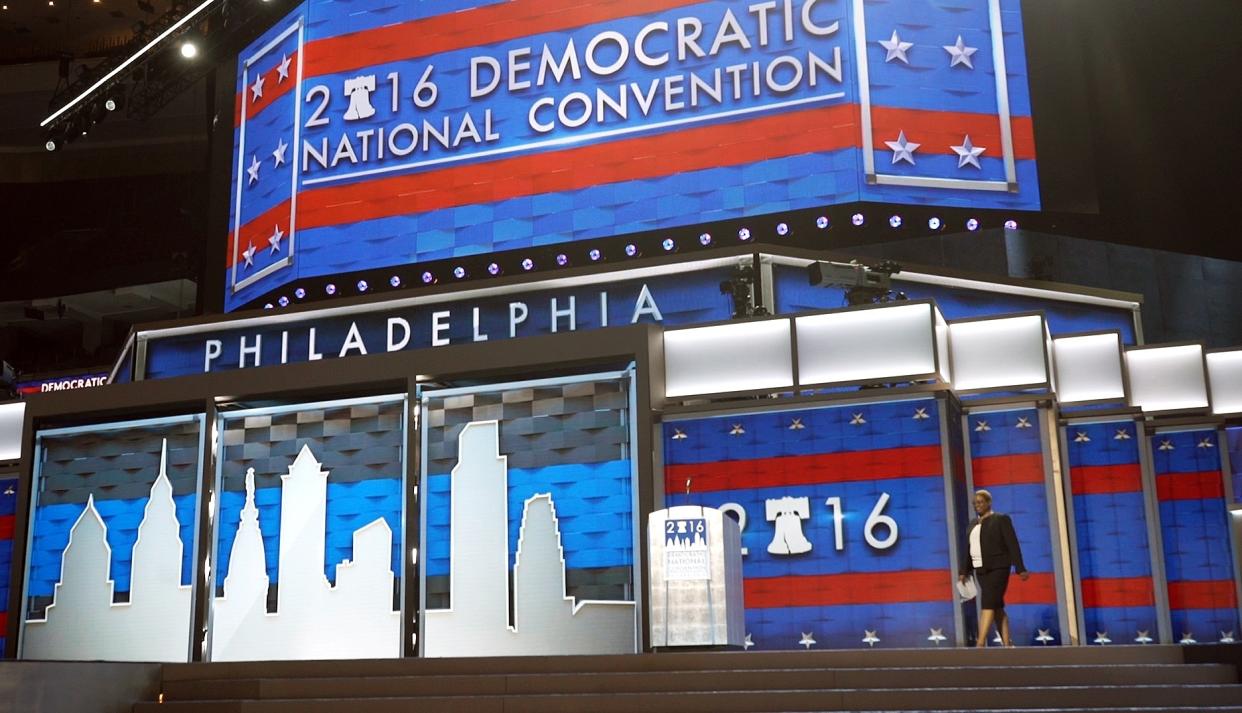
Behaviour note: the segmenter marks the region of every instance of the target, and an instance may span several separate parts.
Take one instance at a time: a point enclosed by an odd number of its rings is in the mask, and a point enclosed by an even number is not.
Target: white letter
[[[551,332],[555,334],[558,330],[558,319],[563,316],[569,317],[569,331],[576,331],[576,298],[572,294],[569,298],[569,307],[565,310],[558,310],[558,304],[557,300],[554,296],[551,301]]]
[[[688,17],[679,19],[677,27],[678,53],[678,61],[685,61],[688,49],[699,59],[706,55],[696,41],[703,31],[702,23],[698,18]]]
[[[531,51],[529,47],[523,47],[508,51],[508,90],[511,91],[525,89],[529,88],[531,85],[529,80],[518,80],[517,76],[519,72],[530,70],[530,62],[525,58],[529,57]]]
[[[757,21],[759,29],[759,47],[766,47],[768,43],[768,11],[776,9],[776,2],[773,0],[767,2],[757,3],[749,6],[748,11],[753,14],[758,14]]]
[[[646,284],[644,283],[636,300],[635,308],[632,316],[631,323],[637,323],[642,315],[648,315],[652,317],[654,321],[662,321],[662,315],[657,305]]]
[[[451,311],[437,311],[432,314],[432,346],[441,346],[448,345],[451,340],[447,337],[441,337],[440,334],[446,331],[451,327],[447,320],[451,318]]]
[[[222,352],[222,344],[221,340],[210,339],[205,341],[204,370],[205,373],[210,372],[211,362],[220,356]]]
[[[511,302],[509,305],[509,337],[512,338],[516,337],[516,328],[518,324],[525,322],[528,316],[528,309],[526,304],[521,302]]]
[[[542,87],[545,82],[545,78],[549,70],[557,83],[561,82],[568,68],[573,79],[581,79],[581,74],[573,38],[570,38],[558,64],[554,60],[554,56],[547,44],[544,45],[537,81],[538,86]]]
[[[629,53],[629,46],[625,37],[620,32],[609,30],[594,36],[588,44],[585,50],[585,60],[589,70],[599,76],[608,76],[620,70],[628,59]],[[603,66],[596,62],[594,55],[597,48],[604,40],[610,40],[616,43],[620,49],[619,57],[610,65]]]
[[[709,53],[714,56],[718,54],[722,46],[727,43],[736,43],[743,49],[750,49],[751,45],[731,9],[726,9]]]
[[[501,77],[501,70],[499,62],[494,58],[486,56],[471,57],[471,82],[470,95],[471,99],[482,97],[492,92],[499,84]],[[479,85],[479,69],[483,66],[490,68],[492,74],[490,82],[485,86]]]
[[[670,30],[667,22],[659,21],[644,26],[636,36],[634,49],[636,57],[641,64],[650,67],[656,67],[668,62],[670,54],[666,52],[653,57],[646,52],[645,43],[649,35],[657,31],[666,33]]]
[[[346,338],[338,354],[338,357],[345,357],[351,349],[357,349],[361,355],[367,355],[367,350],[357,327],[356,322],[351,322]]]
[[[409,343],[411,332],[410,324],[406,319],[395,317],[388,319],[387,330],[388,337],[387,344],[387,351],[391,352],[404,349]],[[403,331],[403,336],[399,342],[394,339],[395,331],[395,327],[400,327]]]
[[[820,36],[825,36],[830,35],[838,31],[839,27],[839,22],[834,22],[827,26],[817,26],[811,19],[810,14],[812,8],[819,0],[806,0],[802,8],[801,19],[803,27],[809,34]]]
[[[324,359],[322,354],[316,351],[316,327],[310,327],[309,333],[308,359],[312,361]]]
[[[536,113],[542,106],[554,106],[554,100],[550,97],[545,97],[538,100],[532,104],[528,114],[528,122],[532,129],[541,133],[546,133],[552,131],[555,127],[555,123],[541,123],[536,117]]]
[[[488,341],[488,335],[480,333],[480,309],[476,306],[473,310],[473,341],[475,342]]]
[[[247,346],[247,339],[244,335],[240,337],[238,368],[245,368],[247,355],[254,355],[254,366],[261,366],[261,335],[255,335],[255,342],[253,346]]]

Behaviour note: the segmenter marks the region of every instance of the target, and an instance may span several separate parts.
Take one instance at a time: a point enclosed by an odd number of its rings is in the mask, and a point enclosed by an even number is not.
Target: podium
[[[719,646],[743,646],[745,633],[740,530],[737,522],[716,509],[702,506],[678,506],[651,513],[648,520],[649,590],[652,648]]]

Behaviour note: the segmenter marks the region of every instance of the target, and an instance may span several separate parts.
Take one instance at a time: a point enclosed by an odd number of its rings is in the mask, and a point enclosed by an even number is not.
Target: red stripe
[[[15,516],[11,515],[7,515],[3,516],[0,516],[0,540],[13,540],[15,524]]]
[[[307,45],[304,76],[331,74],[379,64],[429,56],[464,48],[484,45],[696,4],[699,0],[583,0],[558,6],[539,0],[512,0],[499,4],[402,23],[314,41]]]
[[[884,107],[873,107],[872,114],[874,145],[882,149],[885,141],[895,141],[903,130],[909,142],[922,144],[916,151],[920,154],[953,154],[951,146],[960,145],[965,135],[969,135],[973,145],[987,148],[984,156],[1003,157],[999,117],[991,114],[929,111]],[[1015,158],[1019,160],[1036,158],[1031,117],[1011,117],[1011,126]]]
[[[1001,456],[980,457],[972,459],[972,476],[975,488],[1021,484],[1042,484],[1044,480],[1044,465],[1042,453],[1016,454]]]
[[[1208,471],[1204,472],[1163,474],[1156,478],[1157,493],[1159,501],[1176,500],[1195,500],[1200,499],[1223,498],[1223,479],[1220,471]]]
[[[942,472],[941,449],[937,446],[927,446],[803,456],[791,456],[697,464],[666,466],[666,493],[681,492],[687,479],[691,482],[691,492],[702,492],[779,486],[861,481],[926,476],[939,476]]]
[[[1083,606],[1088,608],[1107,607],[1137,607],[1154,605],[1154,589],[1151,577],[1133,577],[1131,578],[1105,578],[1083,579],[1081,583]]]
[[[0,611],[0,641],[4,640],[7,630],[7,623],[8,615],[7,611]],[[1,605],[7,606],[7,601]]]
[[[1138,492],[1142,491],[1141,470],[1139,463],[1101,466],[1083,466],[1070,469],[1072,491],[1074,495]]]
[[[247,121],[253,120],[261,112],[277,99],[293,90],[296,85],[297,53],[295,52],[290,56],[290,64],[288,77],[280,82],[277,69],[281,59],[272,60],[272,68],[263,74],[264,81],[262,96],[255,101],[249,85],[236,95],[234,104],[235,108],[234,124],[235,128],[241,125],[241,109],[243,101],[250,103],[247,109]],[[262,62],[267,63],[272,55],[268,54]],[[250,77],[251,85],[254,81],[254,77]]]
[[[954,597],[950,576],[946,569],[877,573],[859,573],[761,578],[748,578],[744,580],[744,604],[747,609],[755,609],[800,606],[821,606],[951,601]]]
[[[274,228],[278,226],[287,234],[289,226],[290,211],[291,205],[290,200],[286,199],[271,208],[256,218],[241,226],[240,230],[241,238],[237,249],[236,262],[243,263],[241,252],[252,243],[260,253],[264,249],[270,250],[269,237],[274,233]],[[234,254],[230,251],[226,258],[226,267],[231,267],[234,262]],[[233,246],[233,233],[229,237],[229,245]],[[282,252],[287,246],[287,241],[282,241]]]
[[[1057,591],[1053,584],[1052,572],[1031,572],[1030,578],[1023,582],[1021,577],[1014,575],[1009,577],[1009,588],[1005,590],[1005,604],[1057,604]]]
[[[1231,580],[1215,580],[1213,581],[1186,581],[1169,583],[1169,605],[1171,609],[1234,609],[1237,605],[1235,583]]]

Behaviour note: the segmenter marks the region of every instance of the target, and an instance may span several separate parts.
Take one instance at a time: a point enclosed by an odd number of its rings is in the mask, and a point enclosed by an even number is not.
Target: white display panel
[[[1206,359],[1213,412],[1217,414],[1236,413],[1242,412],[1242,350],[1208,353]]]
[[[1130,404],[1148,412],[1206,408],[1209,403],[1202,345],[1188,345],[1135,349],[1128,350],[1125,354],[1127,371],[1130,385]]]
[[[1058,401],[1066,404],[1125,399],[1126,395],[1120,335],[1116,333],[1102,333],[1057,338],[1053,340]]]
[[[24,423],[24,413],[25,403],[21,402],[0,404],[0,461],[16,460],[20,458]]]
[[[666,381],[666,396],[671,397],[788,387],[793,385],[791,321],[784,318],[669,331],[664,334]]]
[[[874,380],[893,381],[932,375],[937,372],[937,342],[935,328],[934,306],[927,303],[915,303],[799,317],[795,319],[797,339],[799,384],[849,383]]]
[[[1049,371],[1046,330],[1041,315],[1023,315],[1012,317],[974,320],[950,323],[950,349],[952,357],[954,388],[965,391],[1038,386],[1049,382]]]

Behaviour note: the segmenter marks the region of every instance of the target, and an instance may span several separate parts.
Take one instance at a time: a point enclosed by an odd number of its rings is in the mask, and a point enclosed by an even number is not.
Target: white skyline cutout
[[[579,601],[565,592],[566,567],[555,506],[549,493],[536,494],[525,500],[512,578],[513,626],[509,622],[510,581],[508,563],[507,456],[499,454],[499,423],[494,420],[467,423],[458,439],[459,461],[451,471],[450,512],[450,608],[424,612],[424,654],[429,657],[629,653],[636,652],[636,609],[633,601]]]
[[[183,550],[171,483],[167,476],[167,439],[162,444],[160,469],[152,485],[132,553],[129,602],[113,603],[115,584],[111,577],[111,549],[107,542],[107,527],[95,506],[93,492],[71,530],[69,541],[62,555],[60,580],[54,587],[53,602],[46,609],[42,620],[26,620],[22,640],[22,659],[138,661],[187,661],[190,647],[192,587],[181,585]]]
[[[400,656],[400,611],[393,608],[392,531],[382,516],[353,532],[353,558],[337,565],[335,587],[324,574],[328,474],[306,444],[282,477],[277,605],[276,613],[267,612],[268,579],[264,544],[254,496],[254,468],[246,473],[246,498],[232,547],[222,596],[214,599],[210,632],[212,661],[303,659],[387,658]]]

